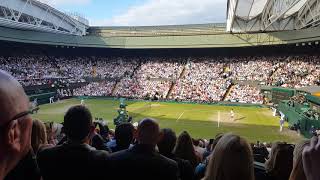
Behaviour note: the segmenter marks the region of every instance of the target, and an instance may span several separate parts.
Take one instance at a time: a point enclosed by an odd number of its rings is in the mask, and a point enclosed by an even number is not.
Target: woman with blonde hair
[[[237,135],[231,133],[223,135],[216,145],[212,155],[209,161],[208,168],[207,166],[206,174],[203,180],[254,180],[254,174],[253,155],[250,146],[247,141],[243,138]]]
[[[32,132],[31,139],[31,144],[34,152],[35,152],[36,155],[37,153],[41,147],[46,146],[48,144],[47,137],[46,128],[44,123],[39,120],[35,119],[36,120],[33,120]]]
[[[306,180],[306,176],[304,172],[303,165],[302,157],[302,153],[305,147],[310,144],[310,141],[308,140],[304,140],[297,144],[296,145],[293,154],[293,167],[289,180]]]

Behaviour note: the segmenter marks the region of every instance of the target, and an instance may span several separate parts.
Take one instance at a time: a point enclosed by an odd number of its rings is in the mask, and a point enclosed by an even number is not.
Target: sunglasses
[[[33,109],[19,113],[12,118],[10,119],[12,120],[10,120],[6,123],[5,124],[0,126],[0,129],[2,129],[6,127],[12,122],[28,115],[32,114],[33,110]]]

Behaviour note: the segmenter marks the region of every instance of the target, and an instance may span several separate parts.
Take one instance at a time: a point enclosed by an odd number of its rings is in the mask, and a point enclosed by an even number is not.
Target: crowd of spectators
[[[64,116],[63,124],[44,123],[39,120],[33,120],[30,115],[28,99],[21,85],[11,76],[4,71],[0,71],[0,106],[2,110],[0,114],[0,180],[21,179],[37,180],[70,179],[108,179],[161,180],[165,179],[172,180],[196,180],[200,179],[209,180],[309,180],[318,180],[320,176],[318,169],[320,165],[320,139],[316,136],[295,145],[280,142],[276,142],[271,145],[258,143],[251,144],[244,138],[232,133],[219,134],[211,140],[195,139],[186,131],[181,132],[178,138],[172,129],[161,129],[157,121],[150,118],[140,120],[137,126],[127,123],[117,126],[114,133],[103,121],[94,121],[90,111],[87,107],[80,105],[70,107]]]
[[[230,94],[227,96],[226,101],[236,102],[245,103],[262,104],[263,102],[263,97],[258,88],[253,86],[247,85],[242,85],[236,84],[231,90]]]
[[[204,101],[208,102],[213,101],[218,101],[222,100],[223,96],[230,84],[231,84],[229,80],[223,77],[222,76],[224,68],[224,63],[214,60],[216,59],[210,60],[206,58],[202,59],[200,58],[196,61],[190,61],[186,64],[185,69],[185,74],[178,80],[173,88],[172,92],[169,99],[182,100]]]
[[[254,56],[250,57],[244,57],[230,58],[226,59],[229,65],[228,68],[231,73],[230,77],[235,80],[246,81],[261,81],[265,82],[268,81],[269,77],[275,72],[280,65],[280,61],[281,63],[285,58],[286,57],[281,57],[273,56],[269,57],[261,56]]]
[[[241,81],[241,84],[256,82],[259,84],[296,88],[320,84],[320,69],[319,56],[310,56],[306,55],[296,56],[263,56],[217,57],[135,57],[58,57],[49,56],[31,55],[26,56],[0,57],[0,68],[7,71],[19,80],[19,82],[25,86],[34,85],[51,84],[58,81],[63,83],[84,82],[92,78],[107,80],[109,82],[91,83],[76,90],[76,95],[92,95],[103,96],[108,95],[119,96],[143,99],[150,98],[163,99],[167,98],[172,100],[183,101],[198,101],[211,102],[225,100],[244,102],[262,103],[262,99],[259,91],[259,87],[255,88],[250,86],[242,85],[237,85],[227,97],[227,91],[231,84]],[[115,89],[112,95],[110,91]]]
[[[116,82],[104,81],[102,82],[92,82],[82,87],[75,89],[74,88],[73,95],[76,96],[110,96],[112,95],[112,91],[114,87],[115,83]]]
[[[121,80],[116,89],[115,96],[119,96],[131,98],[148,99],[158,96],[158,98],[164,99],[167,95],[170,88],[171,82],[172,81],[158,80],[150,80],[138,78],[134,78],[126,77]]]
[[[36,55],[34,56],[20,56],[4,57],[0,57],[0,69],[4,70],[8,72],[18,79],[21,84],[25,86],[36,85],[40,85],[52,83],[55,79],[62,79],[69,80],[66,82],[76,82],[84,79],[88,77],[93,77],[93,76],[105,79],[114,79],[123,77],[124,75],[132,73],[132,72],[137,65],[137,59],[130,59],[130,61],[125,61],[129,59],[113,57],[104,58],[106,57],[52,57]]]
[[[319,56],[310,56],[304,55],[306,56],[293,56],[289,57],[284,61],[280,62],[280,64],[277,70],[270,79],[272,85],[280,86],[284,87],[299,88],[306,86],[314,85],[318,85],[320,84],[319,80],[320,74],[320,67]]]

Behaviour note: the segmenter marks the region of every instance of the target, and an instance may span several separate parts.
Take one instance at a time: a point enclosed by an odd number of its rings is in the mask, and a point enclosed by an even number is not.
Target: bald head
[[[0,126],[6,123],[18,113],[28,110],[29,104],[28,98],[27,97],[22,87],[18,81],[13,77],[6,72],[1,70],[0,71],[0,105],[1,109],[0,114]]]
[[[142,144],[156,145],[158,141],[160,132],[158,123],[154,119],[146,118],[141,121],[138,126],[138,136],[137,138],[139,143]]]
[[[0,136],[0,179],[4,178],[1,176],[6,176],[31,149],[31,141],[32,119],[30,115],[26,115],[17,119],[12,119],[20,113],[28,112],[29,108],[29,101],[22,87],[17,80],[10,75],[6,72],[0,70],[0,109],[1,107],[0,116],[0,129],[1,127]]]

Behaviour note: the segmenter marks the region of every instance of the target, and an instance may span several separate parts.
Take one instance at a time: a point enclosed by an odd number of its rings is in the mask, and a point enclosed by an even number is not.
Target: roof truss
[[[228,25],[229,21],[227,21],[227,26],[227,31],[232,32],[272,31],[292,30],[313,27],[320,25],[320,0],[270,0],[264,1],[265,4],[262,11],[258,13],[255,17],[250,17],[251,13],[253,10],[254,3],[259,3],[258,0],[253,0],[248,3],[248,0],[228,0],[231,1],[236,2],[236,6],[230,7],[231,3],[228,2],[228,19],[231,18],[233,23]],[[247,15],[245,18],[243,15],[243,10],[241,11],[242,15],[241,17],[237,12],[238,10],[238,4],[242,2],[248,6],[246,11]]]

